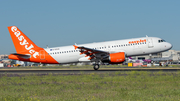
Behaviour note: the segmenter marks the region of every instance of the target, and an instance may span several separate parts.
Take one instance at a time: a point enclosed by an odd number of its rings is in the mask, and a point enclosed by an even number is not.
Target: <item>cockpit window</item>
[[[163,42],[167,42],[164,40],[158,40],[159,43]]]

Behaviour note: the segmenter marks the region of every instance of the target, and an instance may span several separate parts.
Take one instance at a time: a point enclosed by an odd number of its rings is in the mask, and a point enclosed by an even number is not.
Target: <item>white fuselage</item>
[[[170,43],[166,42],[160,38],[152,37],[143,37],[141,38],[137,38],[121,40],[112,41],[102,42],[93,43],[85,44],[80,44],[77,46],[82,46],[98,50],[105,51],[110,53],[125,52],[125,53],[127,57],[132,56],[144,55],[149,54],[157,53],[161,52],[166,51],[172,48],[172,46]],[[81,54],[81,56],[78,48],[76,51],[73,45],[72,46],[68,46],[49,48],[45,49],[46,52],[54,58],[57,62],[62,63],[73,63],[87,61],[91,61],[87,59],[89,58],[84,56],[86,55],[85,54]],[[142,40],[146,40],[147,41],[142,41]]]

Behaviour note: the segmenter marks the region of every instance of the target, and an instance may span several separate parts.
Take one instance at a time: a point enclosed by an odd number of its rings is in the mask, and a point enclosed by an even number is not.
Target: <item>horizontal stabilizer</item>
[[[22,54],[14,53],[11,55],[16,55],[17,56],[25,59],[29,59],[31,56],[32,55],[26,54]]]

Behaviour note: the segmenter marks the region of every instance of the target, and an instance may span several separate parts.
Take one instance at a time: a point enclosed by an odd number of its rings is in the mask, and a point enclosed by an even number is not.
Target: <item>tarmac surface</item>
[[[93,68],[91,69],[79,69],[81,68],[77,69],[5,69],[7,68],[3,69],[0,69],[0,73],[2,74],[3,73],[109,73],[121,71],[143,71],[156,72],[160,71],[167,72],[173,72],[180,71],[180,68],[129,68],[125,67],[127,68],[101,68],[98,70],[94,70]]]

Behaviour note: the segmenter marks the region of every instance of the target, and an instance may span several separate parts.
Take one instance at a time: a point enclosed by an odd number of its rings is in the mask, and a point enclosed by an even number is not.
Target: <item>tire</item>
[[[99,68],[99,64],[95,64],[94,66],[94,70],[98,70]]]

